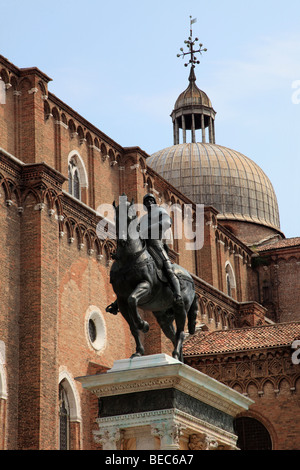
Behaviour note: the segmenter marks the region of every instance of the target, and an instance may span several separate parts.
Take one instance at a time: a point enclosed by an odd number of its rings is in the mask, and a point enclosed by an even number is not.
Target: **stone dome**
[[[207,107],[212,108],[212,104],[208,96],[204,91],[199,89],[195,83],[196,77],[192,78],[190,74],[190,81],[189,85],[186,90],[183,91],[178,97],[176,101],[174,106],[174,110],[180,109],[189,106],[198,105]]]
[[[241,153],[213,143],[199,143],[194,142],[174,145],[159,151],[150,156],[147,160],[147,164],[160,175],[194,202],[215,207],[219,212],[218,218],[228,220],[234,220],[258,223],[278,230],[280,229],[279,214],[277,199],[270,180],[256,163]]]

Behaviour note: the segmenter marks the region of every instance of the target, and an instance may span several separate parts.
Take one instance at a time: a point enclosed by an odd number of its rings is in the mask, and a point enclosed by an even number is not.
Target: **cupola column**
[[[195,117],[194,112],[191,117],[192,117],[191,134],[192,132],[192,143],[195,143],[196,139],[195,138]]]
[[[183,143],[186,143],[186,132],[185,117],[183,114],[181,118],[182,119],[182,123],[183,137]]]
[[[179,143],[179,127],[177,118],[176,117],[173,123],[173,127],[174,141],[174,145],[178,145]]]
[[[206,142],[205,129],[204,120],[204,116],[202,113],[201,118],[201,122],[202,138],[202,142],[204,143]]]
[[[210,143],[214,143],[213,140],[213,130],[212,123],[212,119],[210,116],[209,121],[209,141]]]

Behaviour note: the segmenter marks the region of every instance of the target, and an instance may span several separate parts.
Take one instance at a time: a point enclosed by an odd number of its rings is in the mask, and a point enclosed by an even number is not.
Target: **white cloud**
[[[261,42],[254,45],[248,46],[248,51],[244,51],[245,59],[232,61],[220,62],[214,65],[219,70],[217,82],[214,85],[215,95],[223,99],[231,99],[236,100],[242,97],[247,97],[252,96],[257,93],[263,93],[281,90],[286,90],[287,87],[292,88],[292,82],[300,78],[300,35],[297,36],[293,35],[289,37],[276,38],[268,37],[261,38]]]

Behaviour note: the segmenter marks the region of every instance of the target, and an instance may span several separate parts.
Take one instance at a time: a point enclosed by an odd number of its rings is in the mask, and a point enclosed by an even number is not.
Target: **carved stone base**
[[[248,409],[252,401],[228,387],[198,371],[164,354],[117,361],[108,373],[76,378],[83,386],[99,397],[99,416],[97,421],[100,430],[94,431],[94,439],[102,445],[103,450],[189,450],[236,449],[236,436],[233,429],[233,419],[239,413]]]

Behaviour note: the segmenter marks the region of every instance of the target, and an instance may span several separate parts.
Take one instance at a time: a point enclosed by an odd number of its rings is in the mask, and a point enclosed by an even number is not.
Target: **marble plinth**
[[[84,388],[95,394],[99,400],[99,416],[96,420],[100,429],[94,432],[94,440],[101,443],[104,450],[159,450],[236,449],[237,437],[234,432],[233,425],[234,417],[241,412],[247,410],[253,401],[210,377],[165,354],[154,355],[116,361],[110,370],[103,374],[76,378]]]

